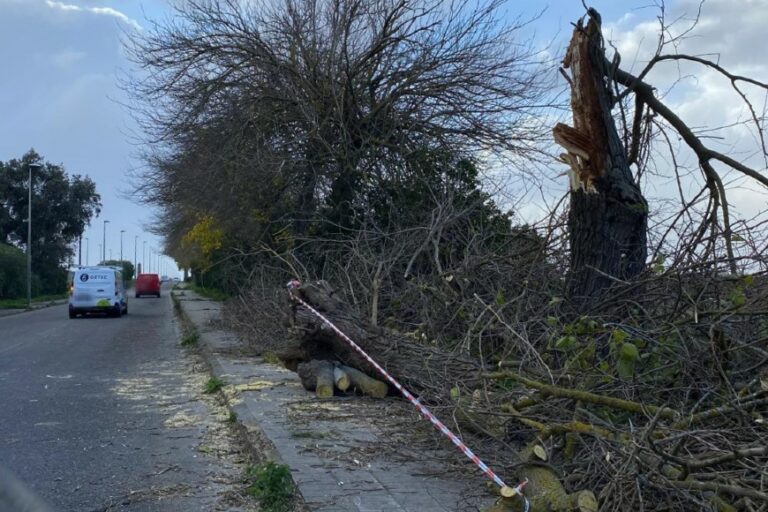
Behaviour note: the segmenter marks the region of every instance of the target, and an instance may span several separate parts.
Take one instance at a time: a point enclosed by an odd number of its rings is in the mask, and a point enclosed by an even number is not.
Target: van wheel
[[[122,309],[120,305],[118,304],[116,304],[112,311],[112,316],[119,318],[122,316]]]
[[[157,297],[160,298],[161,296],[161,294],[159,293],[157,293]]]
[[[136,293],[135,296],[135,298],[140,298],[141,296],[140,294]]]
[[[69,318],[71,319],[75,319],[77,315],[76,314],[76,313],[71,310],[69,312]]]

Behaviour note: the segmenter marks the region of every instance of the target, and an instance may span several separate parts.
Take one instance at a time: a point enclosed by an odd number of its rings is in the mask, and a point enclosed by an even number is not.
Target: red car
[[[135,297],[138,298],[143,295],[154,295],[160,298],[161,294],[160,289],[161,285],[159,277],[157,274],[138,274],[135,284]]]

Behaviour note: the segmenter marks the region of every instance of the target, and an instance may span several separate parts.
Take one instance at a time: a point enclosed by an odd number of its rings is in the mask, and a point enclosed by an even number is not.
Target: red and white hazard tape
[[[291,298],[302,305],[319,318],[361,355],[390,383],[428,419],[436,428],[450,439],[482,472],[502,489],[512,489],[511,492],[501,493],[508,496],[520,495],[525,501],[525,512],[530,507],[527,498],[521,493],[526,484],[527,480],[513,488],[509,488],[501,478],[491,469],[467,446],[450,430],[425,406],[373,359],[356,343],[323,315],[305,301],[292,292],[302,284],[297,280],[291,280],[287,285]]]

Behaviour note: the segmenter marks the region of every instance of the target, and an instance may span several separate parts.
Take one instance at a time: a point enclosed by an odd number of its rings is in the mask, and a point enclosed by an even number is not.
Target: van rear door
[[[72,297],[74,304],[78,307],[112,307],[115,302],[115,272],[108,269],[82,269],[75,274],[73,282],[74,288]]]

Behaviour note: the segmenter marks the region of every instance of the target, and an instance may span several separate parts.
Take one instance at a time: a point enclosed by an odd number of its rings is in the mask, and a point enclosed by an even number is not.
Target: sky
[[[84,235],[89,241],[88,263],[96,263],[105,220],[109,220],[106,237],[107,257],[119,258],[121,229],[123,233],[123,258],[132,259],[136,239],[140,261],[143,246],[159,249],[162,243],[145,230],[153,220],[153,209],[132,199],[129,172],[144,165],[136,157],[139,151],[137,127],[125,105],[126,97],[119,85],[119,79],[133,72],[120,43],[128,31],[145,31],[152,20],[172,16],[171,0],[0,0],[0,161],[20,157],[32,147],[50,162],[62,164],[69,173],[87,174],[95,181],[103,203],[103,211]],[[768,69],[763,49],[768,16],[768,0],[707,0],[695,38],[685,40],[685,50],[700,54],[716,55],[733,70],[768,80]],[[678,88],[666,99],[690,125],[726,124],[745,115],[743,107],[733,95],[728,83],[699,70],[696,78],[686,77],[689,69],[666,65],[650,76],[664,93],[666,85],[678,81]],[[622,68],[639,68],[653,50],[656,39],[658,9],[652,5],[658,0],[593,0],[588,3],[601,12],[605,33],[622,53]],[[564,48],[571,33],[571,23],[584,13],[581,0],[513,1],[506,6],[510,12],[537,19],[527,28],[541,47]],[[765,192],[736,183],[734,195],[746,214],[766,208]],[[697,11],[699,0],[668,0],[665,5],[670,20],[687,13],[676,26],[681,27]],[[727,149],[744,152],[744,160],[755,157],[746,153],[754,144],[754,136],[737,128],[731,133],[737,140]],[[553,176],[549,182],[552,195],[565,190],[567,178]],[[664,194],[664,182],[648,192]],[[535,198],[527,215],[536,216]]]

